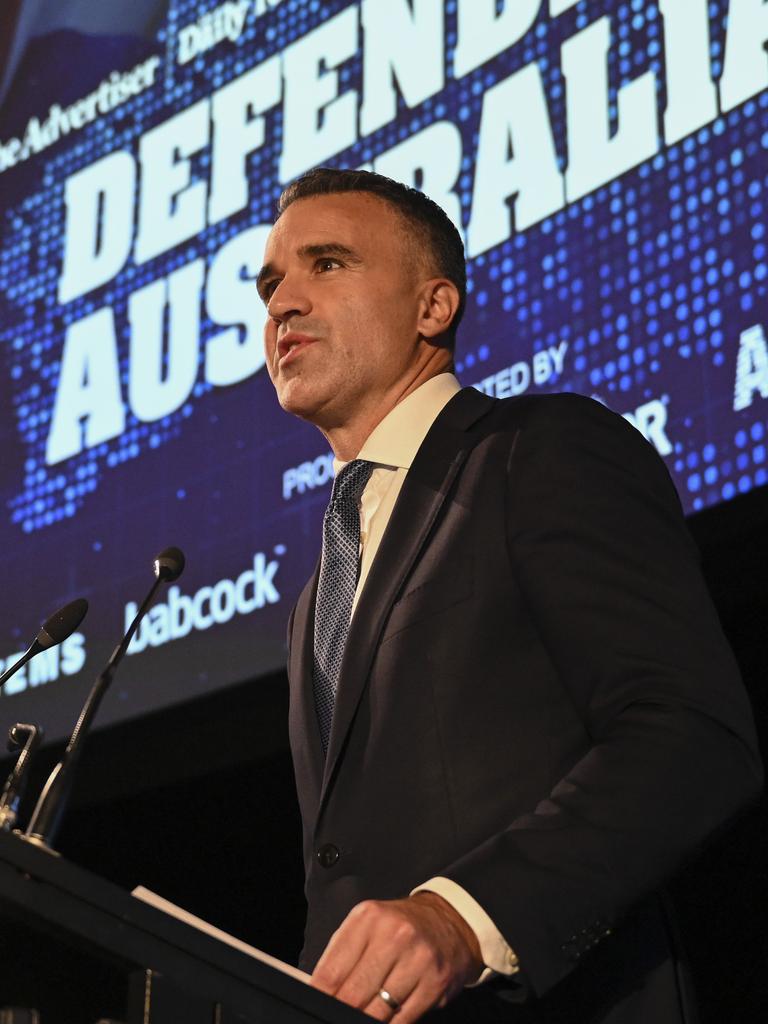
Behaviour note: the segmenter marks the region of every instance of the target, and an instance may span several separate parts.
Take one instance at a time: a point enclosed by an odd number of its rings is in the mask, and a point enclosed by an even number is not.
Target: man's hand
[[[312,976],[313,986],[383,1021],[390,1021],[397,1013],[397,1024],[411,1024],[430,1009],[443,1006],[467,984],[476,980],[483,968],[480,950],[474,933],[459,914],[441,897],[431,892],[420,892],[409,898],[389,901],[365,901],[354,908],[331,938]],[[379,993],[383,988],[400,1007],[395,1010]]]

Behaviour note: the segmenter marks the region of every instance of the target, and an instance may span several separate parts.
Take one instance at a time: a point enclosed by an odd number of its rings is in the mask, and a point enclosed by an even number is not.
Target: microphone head
[[[7,748],[10,753],[24,746],[31,737],[35,746],[43,738],[44,734],[42,729],[38,724],[17,723],[9,729]]]
[[[88,602],[82,597],[71,602],[57,611],[44,622],[35,640],[41,649],[46,649],[61,643],[75,631],[83,620],[88,610]]]
[[[185,566],[185,557],[182,551],[177,547],[168,547],[158,554],[155,559],[153,565],[154,571],[157,578],[165,582],[172,582],[179,578],[183,571]]]

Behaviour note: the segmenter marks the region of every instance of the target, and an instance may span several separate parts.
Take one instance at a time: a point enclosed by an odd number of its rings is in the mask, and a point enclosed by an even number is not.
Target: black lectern
[[[95,1024],[99,1020],[119,1021],[123,1024],[303,1024],[309,1022],[356,1024],[369,1018],[295,979],[154,908],[108,882],[8,833],[0,833],[0,1009],[17,1006],[38,1011],[40,1024]],[[18,1011],[17,1020],[34,1019]]]

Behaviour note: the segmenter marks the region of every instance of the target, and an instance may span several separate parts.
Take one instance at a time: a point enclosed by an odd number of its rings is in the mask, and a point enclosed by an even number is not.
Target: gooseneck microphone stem
[[[23,668],[41,649],[36,639],[21,657],[0,676],[0,688],[17,672]]]
[[[97,678],[84,705],[61,759],[51,773],[39,797],[25,834],[25,838],[50,850],[60,824],[70,793],[75,771],[85,736],[118,667],[142,619],[146,613],[161,582],[169,581],[178,577],[183,569],[184,557],[178,549],[172,548],[161,554],[155,561],[156,579],[138,610],[127,632],[112,654],[106,666]],[[171,555],[178,563],[173,562]]]
[[[114,650],[105,668],[98,677],[92,688],[76,724],[71,737],[65,749],[63,760],[70,762],[77,758],[82,742],[81,737],[86,734],[118,666],[122,660],[139,625],[150,605],[158,588],[163,580],[159,577],[154,582],[121,642]]]
[[[22,748],[16,763],[7,779],[0,798],[0,829],[7,831],[13,828],[17,819],[18,808],[24,792],[28,768],[33,754],[43,737],[43,730],[37,724],[16,723],[9,732],[9,749]]]

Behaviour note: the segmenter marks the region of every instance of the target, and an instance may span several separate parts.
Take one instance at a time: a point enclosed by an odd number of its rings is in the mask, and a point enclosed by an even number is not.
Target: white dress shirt
[[[430,379],[396,405],[378,425],[362,446],[356,458],[374,463],[374,468],[362,495],[360,505],[361,529],[361,564],[352,610],[353,615],[396,501],[416,454],[434,421],[447,403],[461,388],[453,373],[443,373]],[[464,888],[447,878],[434,877],[416,888],[411,892],[430,891],[441,896],[461,915],[476,935],[485,968],[475,985],[498,973],[512,976],[519,970],[518,959],[487,913]],[[334,459],[334,470],[337,474],[347,463]]]

